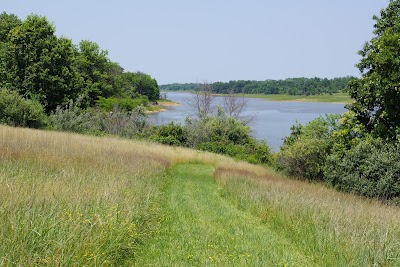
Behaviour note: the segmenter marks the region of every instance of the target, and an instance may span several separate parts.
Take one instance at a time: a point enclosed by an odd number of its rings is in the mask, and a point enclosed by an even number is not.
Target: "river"
[[[330,103],[304,102],[282,102],[268,101],[264,99],[250,98],[246,98],[247,104],[243,114],[246,116],[255,116],[250,125],[253,130],[253,135],[258,139],[265,140],[273,151],[277,151],[283,142],[283,138],[289,135],[291,126],[297,122],[304,124],[324,114],[341,114],[346,111],[344,104]],[[181,105],[171,107],[167,111],[158,113],[151,114],[150,118],[152,122],[158,125],[168,123],[172,121],[183,124],[186,117],[192,115],[194,111],[191,106],[187,104],[187,100],[191,97],[191,93],[179,92],[167,92],[167,99],[171,100]],[[220,102],[222,98],[216,97],[216,103]]]

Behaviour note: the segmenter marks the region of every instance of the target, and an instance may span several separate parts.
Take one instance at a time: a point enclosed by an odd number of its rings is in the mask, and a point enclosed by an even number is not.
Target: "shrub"
[[[211,152],[220,154],[224,154],[250,163],[257,164],[271,164],[271,155],[270,150],[268,146],[265,142],[258,142],[253,140],[247,144],[243,145],[215,141],[202,143],[197,146],[197,149]]]
[[[343,154],[335,153],[328,157],[325,169],[325,178],[327,182],[337,189],[369,197],[378,198],[382,200],[400,200],[400,148],[398,143],[386,143],[379,139],[368,138]]]
[[[86,110],[81,108],[82,102],[85,97],[81,96],[75,101],[71,100],[67,105],[63,107],[59,106],[56,109],[50,116],[51,128],[55,130],[61,131],[65,131],[83,133],[95,133],[100,131],[100,125],[96,121],[96,115],[94,112],[90,112]]]
[[[56,130],[76,132],[82,133],[99,134],[103,133],[123,136],[126,137],[132,137],[143,130],[147,125],[147,119],[143,109],[139,108],[129,111],[121,110],[116,107],[110,112],[106,112],[99,110],[85,110],[80,107],[83,97],[79,97],[75,102],[71,101],[65,108],[58,107],[50,117],[51,127]]]
[[[277,165],[278,169],[282,170],[289,175],[312,180],[323,180],[323,170],[327,156],[328,156],[332,147],[332,132],[336,129],[338,116],[334,115],[324,117],[320,117],[310,122],[305,126],[298,124],[292,127],[292,134],[284,140],[284,143],[277,155]]]
[[[142,96],[135,98],[114,98],[116,97],[105,98],[100,96],[98,100],[95,101],[97,105],[101,110],[110,112],[114,110],[114,108],[118,108],[118,110],[128,111],[132,111],[140,106],[147,104],[149,100],[146,96]]]
[[[181,146],[186,146],[187,144],[187,132],[185,128],[178,124],[174,124],[174,122],[169,123],[169,124],[156,127],[155,133],[151,136],[151,139],[163,144]]]
[[[133,110],[129,111],[120,110],[115,106],[113,112],[99,112],[98,114],[99,124],[102,131],[109,134],[112,134],[130,138],[141,132],[146,128],[147,124],[147,117],[142,108],[137,108]]]
[[[206,116],[200,119],[193,119],[187,118],[185,126],[188,132],[188,142],[189,146],[193,147],[197,147],[199,144],[209,142],[222,142],[227,144],[230,143],[241,145],[249,143],[252,138],[250,134],[251,134],[251,129],[242,122],[232,117],[228,116],[220,110],[216,116]]]
[[[38,128],[44,127],[47,123],[47,116],[45,115],[43,106],[37,101],[23,98],[18,92],[6,89],[2,89],[0,92],[0,123],[9,124],[7,125],[23,127]]]

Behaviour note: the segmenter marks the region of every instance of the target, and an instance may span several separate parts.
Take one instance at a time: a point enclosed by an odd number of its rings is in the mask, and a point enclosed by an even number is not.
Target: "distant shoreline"
[[[348,94],[344,93],[336,93],[332,94],[310,95],[309,96],[301,95],[274,94],[237,94],[237,96],[248,98],[256,98],[263,99],[268,101],[281,102],[313,102],[328,103],[347,104],[353,101]],[[193,93],[192,91],[184,90],[178,91],[165,91],[166,93],[171,92]],[[216,94],[216,96],[223,96],[227,94]]]

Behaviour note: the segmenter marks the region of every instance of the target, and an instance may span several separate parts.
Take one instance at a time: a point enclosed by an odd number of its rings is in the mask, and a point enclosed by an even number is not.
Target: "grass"
[[[163,209],[163,214],[160,234],[144,248],[139,257],[138,266],[272,266],[311,266],[308,257],[288,239],[282,237],[272,230],[257,217],[247,212],[242,211],[223,199],[219,194],[218,188],[213,177],[213,167],[209,165],[195,164],[178,165],[171,169],[167,185],[164,192]]]
[[[151,266],[186,265],[247,266],[252,265],[287,266],[400,266],[400,207],[383,205],[379,202],[337,192],[320,185],[287,179],[264,167],[252,165],[214,154],[141,142],[110,138],[104,138],[0,126],[0,262],[0,266]]]
[[[241,171],[233,171],[229,169],[216,169],[215,176],[222,191],[222,195],[235,204],[237,208],[250,212],[261,219],[267,225],[280,236],[289,239],[314,261],[314,266],[400,266],[400,208],[393,206],[386,206],[376,201],[334,191],[319,184],[306,183],[301,181],[283,179],[275,174],[259,175]]]

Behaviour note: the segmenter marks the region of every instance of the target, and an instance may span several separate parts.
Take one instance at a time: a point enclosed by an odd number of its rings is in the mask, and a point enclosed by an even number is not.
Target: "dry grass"
[[[246,171],[235,172],[229,169],[217,169],[215,174],[224,195],[236,203],[240,208],[250,210],[264,220],[266,224],[274,226],[275,230],[284,236],[292,240],[314,259],[316,265],[327,266],[400,266],[400,208],[395,206],[387,206],[377,201],[359,197],[334,191],[319,184],[308,183],[301,181],[283,178],[270,171],[256,174]]]
[[[375,201],[337,192],[323,186],[284,178],[267,168],[237,161],[223,156],[186,149],[113,138],[102,138],[70,134],[0,126],[0,260],[0,266],[33,266],[98,265],[103,266],[132,265],[138,247],[159,232],[161,195],[165,180],[165,172],[170,166],[183,163],[213,164],[221,194],[242,209],[250,210],[281,236],[294,242],[318,266],[400,266],[400,208],[392,206],[387,206]]]

